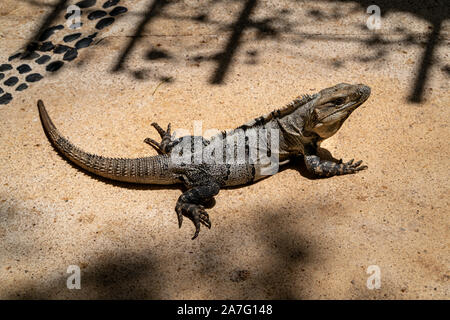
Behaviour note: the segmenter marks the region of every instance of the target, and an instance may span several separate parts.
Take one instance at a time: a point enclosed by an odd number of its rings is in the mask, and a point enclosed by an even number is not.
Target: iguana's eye
[[[344,103],[345,102],[345,98],[341,97],[342,98],[338,98],[333,101],[334,104],[336,105],[340,105]]]

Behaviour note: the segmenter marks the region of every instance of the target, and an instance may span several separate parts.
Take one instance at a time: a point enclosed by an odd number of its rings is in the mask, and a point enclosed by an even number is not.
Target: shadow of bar
[[[170,3],[165,0],[154,0],[153,4],[151,5],[149,9],[145,14],[134,34],[130,39],[127,45],[122,52],[117,62],[111,71],[116,72],[122,70],[124,62],[125,62],[128,56],[131,52],[137,43],[138,39],[140,38],[145,27],[151,20],[159,15],[164,7]]]

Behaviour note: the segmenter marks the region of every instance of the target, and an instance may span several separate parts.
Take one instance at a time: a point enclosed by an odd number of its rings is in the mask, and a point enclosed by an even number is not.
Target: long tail
[[[74,163],[84,169],[92,173],[112,180],[137,183],[164,184],[170,184],[176,182],[170,175],[168,171],[168,155],[162,155],[130,159],[104,157],[86,152],[77,147],[64,137],[60,133],[54,125],[47,112],[43,102],[40,99],[37,104],[44,129],[53,145],[67,158]]]

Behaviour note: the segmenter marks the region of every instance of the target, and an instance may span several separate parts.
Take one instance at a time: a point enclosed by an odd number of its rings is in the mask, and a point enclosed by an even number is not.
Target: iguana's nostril
[[[370,95],[371,94],[371,90],[370,87],[369,87],[365,85],[360,84],[358,90],[359,94],[363,97],[367,99]]]

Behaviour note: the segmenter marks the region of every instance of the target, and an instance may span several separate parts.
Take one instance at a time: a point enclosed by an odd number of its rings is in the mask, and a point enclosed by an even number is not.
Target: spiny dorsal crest
[[[295,99],[284,107],[273,111],[267,114],[254,119],[251,121],[235,129],[241,129],[245,130],[250,128],[259,126],[263,125],[267,123],[271,120],[275,118],[281,118],[287,115],[292,113],[300,107],[311,101],[317,97],[317,94],[311,95],[305,94],[307,95],[300,96]]]

